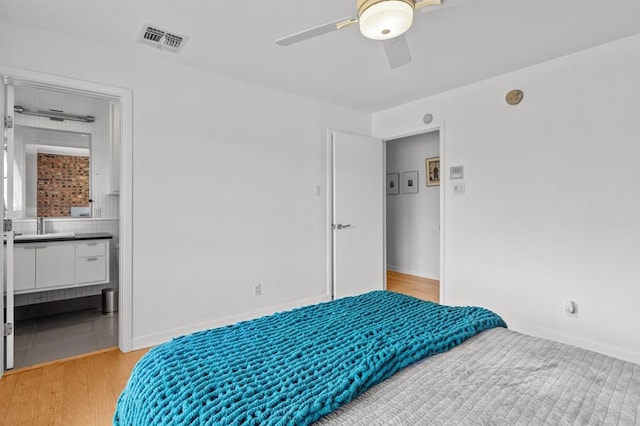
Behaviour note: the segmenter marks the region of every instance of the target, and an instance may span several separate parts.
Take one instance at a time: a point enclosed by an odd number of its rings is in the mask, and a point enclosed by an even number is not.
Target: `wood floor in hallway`
[[[420,299],[435,302],[439,302],[439,281],[401,273],[393,271],[387,271],[387,290],[409,295]]]

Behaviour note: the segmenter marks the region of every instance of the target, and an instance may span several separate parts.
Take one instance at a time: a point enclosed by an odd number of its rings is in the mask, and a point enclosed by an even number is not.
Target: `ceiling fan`
[[[441,4],[441,0],[357,0],[357,18],[347,17],[321,25],[288,36],[275,41],[278,45],[287,46],[324,34],[358,24],[361,32],[365,37],[376,40],[382,40],[389,63],[392,69],[405,65],[412,60],[408,44],[404,33],[412,26],[414,10],[429,6]]]

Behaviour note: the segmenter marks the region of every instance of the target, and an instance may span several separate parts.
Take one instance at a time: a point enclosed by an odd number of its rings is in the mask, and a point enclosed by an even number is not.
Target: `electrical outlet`
[[[101,217],[102,210],[101,207],[96,207],[95,210],[95,217],[99,218],[100,217]]]
[[[253,288],[253,292],[254,296],[260,296],[262,293],[262,288],[261,283],[256,283]]]

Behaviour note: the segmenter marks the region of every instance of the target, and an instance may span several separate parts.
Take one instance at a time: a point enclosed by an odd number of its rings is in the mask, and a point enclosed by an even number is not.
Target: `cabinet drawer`
[[[94,256],[92,257],[84,257],[76,259],[76,273],[77,283],[80,284],[92,282],[103,282],[107,280],[106,257],[104,256]]]
[[[76,243],[77,257],[85,257],[104,256],[106,253],[107,241],[90,241],[88,242]]]

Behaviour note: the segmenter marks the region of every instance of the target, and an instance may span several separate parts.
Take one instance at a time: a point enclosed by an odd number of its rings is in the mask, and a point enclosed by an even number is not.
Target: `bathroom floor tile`
[[[14,334],[17,336],[29,334],[33,333],[36,325],[36,320],[15,320]]]
[[[94,334],[93,328],[91,322],[87,321],[69,325],[65,325],[55,328],[50,328],[42,331],[37,329],[33,334],[32,343],[34,345],[49,343],[55,343]]]
[[[59,351],[58,353],[60,358],[64,358],[85,353],[92,352],[98,350],[97,341],[95,335],[90,335],[70,340],[64,342],[60,342]]]
[[[14,352],[14,367],[15,369],[25,367],[29,365],[27,359],[29,348],[27,347],[28,348],[15,349]]]
[[[36,325],[36,331],[40,331],[44,330],[55,329],[68,325],[72,325],[88,321],[88,315],[86,310],[81,311],[73,312],[70,313],[59,314],[38,318]]]
[[[21,368],[108,348],[118,346],[118,315],[104,315],[100,309],[91,309],[27,320],[17,321],[15,328],[14,368]]]
[[[28,349],[31,344],[32,340],[33,333],[29,333],[29,334],[24,333],[19,335],[17,334],[14,335],[14,347],[16,350],[21,349],[27,348]]]
[[[105,316],[102,318],[92,320],[93,328],[95,333],[100,333],[100,332],[116,330],[117,332],[118,326],[118,315],[112,316]]]
[[[118,337],[117,330],[113,331],[108,331],[96,333],[95,337],[96,337],[98,349],[99,350],[118,346]]]
[[[30,365],[42,363],[98,350],[96,338],[93,334],[81,337],[54,343],[38,344],[31,346],[27,359]]]

